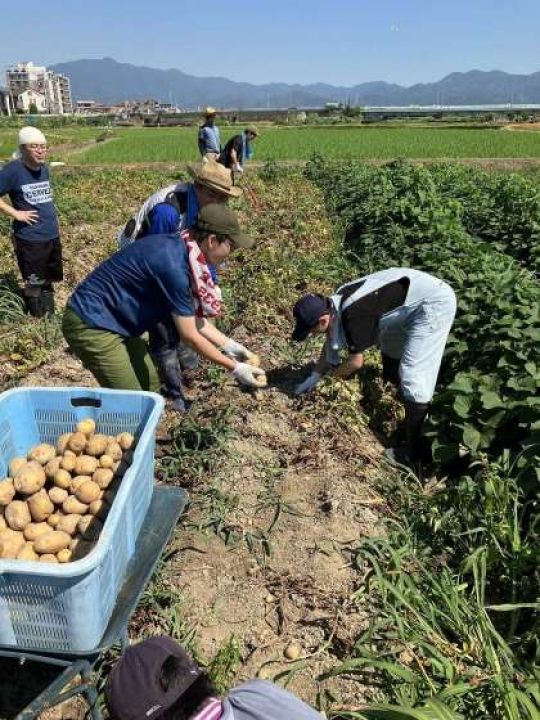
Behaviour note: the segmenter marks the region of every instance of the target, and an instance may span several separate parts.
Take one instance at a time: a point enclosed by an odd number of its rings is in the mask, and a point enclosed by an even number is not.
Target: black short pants
[[[24,240],[14,237],[14,248],[20,272],[24,280],[30,280],[49,283],[62,281],[63,277],[62,248],[59,238],[51,240],[37,242]]]

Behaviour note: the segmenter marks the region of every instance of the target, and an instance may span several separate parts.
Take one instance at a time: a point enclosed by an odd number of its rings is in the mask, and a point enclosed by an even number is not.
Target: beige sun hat
[[[241,188],[233,185],[231,173],[222,164],[213,161],[197,163],[188,163],[187,168],[188,172],[194,180],[194,181],[215,191],[231,197],[239,197],[243,192]]]
[[[204,116],[206,117],[214,115],[217,115],[217,111],[214,107],[210,106],[207,106],[204,111]]]

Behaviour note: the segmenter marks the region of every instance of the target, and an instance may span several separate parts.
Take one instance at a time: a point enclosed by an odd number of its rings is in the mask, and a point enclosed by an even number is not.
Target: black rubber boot
[[[44,315],[54,316],[55,312],[54,291],[52,287],[43,288],[41,295],[42,305]]]
[[[429,409],[429,403],[421,403],[405,402],[405,422],[406,444],[385,450],[384,455],[387,460],[394,464],[409,466],[421,459],[421,444],[422,428]]]
[[[45,309],[43,304],[42,291],[43,289],[41,285],[37,285],[27,284],[24,289],[23,292],[25,302],[25,306],[28,313],[34,317],[39,318],[43,317],[45,314]]]
[[[396,386],[400,385],[399,384],[399,367],[401,360],[400,358],[396,359],[382,353],[382,358],[383,370],[382,375],[384,382],[389,382]]]
[[[182,375],[179,361],[175,350],[164,353],[157,354],[152,355],[164,387],[166,396],[172,400],[172,408],[180,412],[187,412],[190,404],[184,395],[181,379]]]

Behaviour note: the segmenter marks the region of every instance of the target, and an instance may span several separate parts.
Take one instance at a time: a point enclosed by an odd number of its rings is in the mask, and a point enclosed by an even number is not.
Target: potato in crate
[[[154,393],[80,388],[21,388],[0,394],[0,644],[57,651],[85,651],[93,649],[101,638],[109,619],[141,526],[150,503],[154,481],[154,453],[156,428],[163,408],[163,399]]]

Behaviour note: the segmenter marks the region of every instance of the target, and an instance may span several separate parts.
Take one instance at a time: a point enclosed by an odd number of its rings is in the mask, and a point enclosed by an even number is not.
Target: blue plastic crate
[[[124,476],[96,546],[85,558],[71,563],[58,565],[18,560],[0,560],[0,644],[57,651],[87,651],[96,647],[109,621],[127,564],[133,553],[137,537],[151,500],[154,482],[154,462],[155,432],[164,404],[162,398],[154,393],[81,388],[20,388],[0,394],[0,478],[6,475],[9,461],[16,455],[25,455],[31,446],[44,442],[55,443],[59,435],[73,430],[76,423],[84,417],[92,417],[96,422],[98,432],[111,435],[124,431],[134,433],[137,441],[132,463]]]

